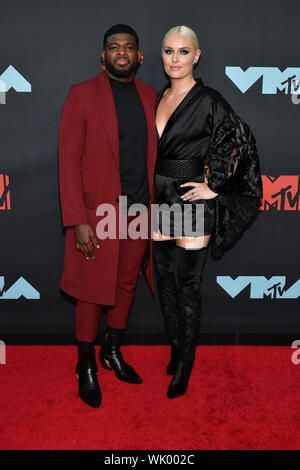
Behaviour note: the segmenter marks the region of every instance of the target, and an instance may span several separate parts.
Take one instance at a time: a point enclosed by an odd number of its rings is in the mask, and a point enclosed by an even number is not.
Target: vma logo
[[[287,290],[285,286],[286,282],[286,276],[272,276],[269,280],[262,276],[239,276],[235,279],[229,276],[217,276],[217,282],[233,299],[247,287],[250,286],[250,299],[262,299],[266,297],[273,299],[297,299],[300,295],[300,280],[298,280],[291,286]]]
[[[300,180],[299,175],[282,175],[276,178],[271,176],[262,175],[263,191],[263,199],[260,208],[262,210],[291,211],[290,210],[296,211],[300,210],[299,200],[300,194]]]
[[[281,91],[284,94],[295,94],[296,92],[293,82],[299,80],[300,76],[300,68],[296,67],[289,67],[282,71],[277,67],[249,67],[244,72],[241,67],[226,66],[225,69],[225,73],[243,94],[254,84],[259,80],[262,79],[262,94],[276,94]]]
[[[0,76],[0,104],[6,104],[6,93],[12,88],[17,92],[31,92],[31,85],[14,67],[10,65]]]
[[[0,210],[10,210],[11,208],[10,195],[9,176],[4,174],[0,174]]]
[[[34,288],[22,277],[21,277],[10,287],[6,290],[4,288],[4,277],[0,275],[0,300],[9,300],[7,299],[14,300],[18,299],[23,296],[26,299],[40,299],[40,295],[38,291]]]

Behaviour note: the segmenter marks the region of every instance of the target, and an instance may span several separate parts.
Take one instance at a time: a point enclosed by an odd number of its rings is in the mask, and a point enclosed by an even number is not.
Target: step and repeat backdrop
[[[299,229],[300,119],[300,66],[298,50],[300,5],[292,1],[245,1],[159,0],[133,0],[108,2],[100,0],[17,0],[0,0],[0,227],[0,334],[44,334],[73,333],[75,324],[75,300],[61,292],[59,286],[63,262],[65,235],[61,217],[58,186],[57,140],[62,107],[71,85],[95,76],[101,71],[100,56],[103,34],[113,24],[126,23],[136,28],[145,60],[138,72],[138,77],[159,91],[166,83],[160,57],[161,39],[172,26],[184,24],[191,27],[198,35],[202,56],[194,76],[200,76],[205,84],[219,90],[240,116],[249,124],[256,138],[260,161],[264,192],[259,216],[232,250],[219,261],[208,258],[203,286],[203,333],[300,333]],[[140,275],[128,327],[128,333],[159,338],[164,329],[157,297],[153,300],[144,277]]]

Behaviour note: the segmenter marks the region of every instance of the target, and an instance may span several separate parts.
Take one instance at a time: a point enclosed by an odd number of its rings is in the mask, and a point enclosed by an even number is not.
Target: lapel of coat
[[[119,169],[119,138],[118,123],[114,100],[112,90],[110,85],[109,80],[105,72],[104,71],[99,74],[97,78],[96,99],[96,105],[101,122],[102,125],[107,135],[110,145],[112,149],[113,156],[118,169]]]

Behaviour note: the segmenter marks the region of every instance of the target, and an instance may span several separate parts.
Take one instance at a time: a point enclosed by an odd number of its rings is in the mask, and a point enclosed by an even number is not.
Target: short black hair
[[[132,35],[135,38],[137,49],[139,49],[139,40],[138,36],[136,32],[133,28],[128,25],[124,24],[116,24],[108,29],[104,35],[103,40],[103,50],[104,48],[105,50],[108,37],[114,34],[125,33]]]

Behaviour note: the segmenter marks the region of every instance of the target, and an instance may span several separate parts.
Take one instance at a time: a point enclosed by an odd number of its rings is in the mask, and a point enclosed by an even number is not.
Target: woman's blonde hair
[[[199,50],[199,44],[198,39],[196,34],[191,28],[184,25],[180,25],[182,26],[176,26],[170,29],[165,35],[163,39],[162,44],[163,44],[167,37],[172,33],[177,33],[181,34],[191,41],[195,50]]]

